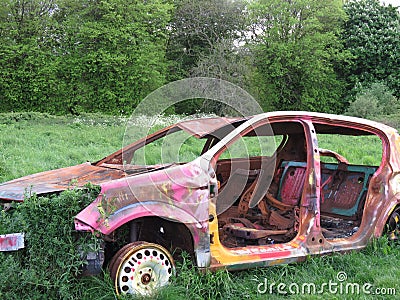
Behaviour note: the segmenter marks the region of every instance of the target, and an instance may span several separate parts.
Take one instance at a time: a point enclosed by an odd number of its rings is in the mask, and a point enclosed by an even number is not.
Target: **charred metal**
[[[98,161],[32,175],[0,184],[0,200],[6,210],[10,202],[23,200],[27,188],[38,195],[64,191],[73,180],[78,187],[90,182],[101,187],[99,197],[75,216],[75,230],[82,232],[96,232],[104,241],[104,249],[86,253],[87,266],[85,272],[90,274],[98,272],[101,265],[110,264],[109,268],[118,293],[141,293],[159,282],[165,284],[174,272],[174,259],[180,259],[184,252],[189,253],[199,268],[212,270],[223,268],[234,270],[300,261],[311,255],[317,255],[340,251],[344,252],[365,247],[370,239],[387,233],[391,240],[399,240],[400,233],[400,137],[395,129],[379,123],[350,117],[304,112],[274,112],[243,118],[213,118],[184,121],[158,131]],[[200,141],[199,157],[191,161],[161,161],[155,165],[137,164],[137,154],[145,147],[155,145],[162,139],[167,139],[181,132]],[[324,136],[346,140],[353,137],[374,138],[380,150],[380,162],[374,165],[355,162],[322,143]],[[14,243],[19,236],[0,236],[0,250],[19,248],[6,243]],[[156,270],[164,276],[158,279]]]

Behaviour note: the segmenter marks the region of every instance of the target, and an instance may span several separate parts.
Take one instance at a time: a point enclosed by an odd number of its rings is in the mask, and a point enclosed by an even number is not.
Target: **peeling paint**
[[[400,205],[400,138],[396,130],[385,125],[362,119],[324,114],[300,112],[273,112],[245,118],[215,118],[186,121],[170,126],[127,146],[97,162],[36,174],[0,184],[0,202],[5,203],[12,201],[23,201],[26,191],[39,194],[48,194],[68,189],[72,181],[79,187],[89,182],[102,187],[98,198],[75,217],[75,230],[97,232],[106,238],[127,222],[137,223],[133,228],[151,225],[152,229],[163,229],[166,224],[173,229],[176,223],[177,235],[184,235],[187,229],[191,238],[184,242],[185,247],[192,249],[199,267],[213,270],[218,268],[239,269],[300,261],[308,256],[363,248],[371,238],[381,235],[388,224],[392,235],[399,233]],[[129,160],[137,149],[179,130],[183,130],[197,138],[206,139],[205,146],[200,157],[190,162],[141,166],[131,165]],[[328,149],[319,149],[317,134],[336,134],[360,136],[376,135],[382,142],[382,160],[379,166],[364,166],[352,165],[340,154]],[[243,136],[271,135],[273,131],[278,136],[283,136],[282,143],[271,156],[260,156],[223,159],[219,156],[232,144]],[[23,234],[0,236],[0,250],[5,251],[17,250],[23,243]],[[321,163],[321,155],[335,158],[336,163]],[[173,234],[169,242],[173,244],[176,238]],[[146,217],[154,223],[145,224]],[[146,237],[152,239],[150,232]]]

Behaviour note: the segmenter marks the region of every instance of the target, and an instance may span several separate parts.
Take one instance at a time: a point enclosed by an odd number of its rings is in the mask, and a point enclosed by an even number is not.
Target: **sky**
[[[380,0],[381,3],[385,3],[385,5],[392,4],[394,6],[400,6],[400,0]]]

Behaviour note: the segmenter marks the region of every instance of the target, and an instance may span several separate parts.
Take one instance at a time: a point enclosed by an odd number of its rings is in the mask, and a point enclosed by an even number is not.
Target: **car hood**
[[[89,162],[83,164],[39,173],[23,177],[7,182],[0,184],[0,199],[15,201],[23,201],[26,194],[27,195],[36,194],[38,195],[51,193],[66,190],[72,186],[82,187],[89,182],[96,185],[109,181],[121,178],[126,176],[126,174],[123,170],[93,165]]]

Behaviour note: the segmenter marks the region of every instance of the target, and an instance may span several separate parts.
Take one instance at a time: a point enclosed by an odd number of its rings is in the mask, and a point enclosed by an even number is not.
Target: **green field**
[[[164,289],[155,297],[159,299],[354,299],[395,299],[396,296],[380,295],[369,295],[360,291],[344,290],[347,282],[361,287],[370,284],[369,292],[393,293],[395,288],[398,299],[400,292],[400,270],[398,266],[400,259],[400,245],[389,245],[384,238],[372,242],[365,250],[344,255],[338,254],[322,257],[310,257],[303,263],[230,273],[225,271],[201,274],[187,261],[177,267],[178,275],[168,287]],[[19,253],[0,253],[0,299],[55,299],[115,299],[114,288],[107,274],[96,277],[77,279],[73,276],[77,266],[68,262],[76,262],[73,246],[75,241],[71,241],[68,235],[71,231],[73,214],[82,203],[73,192],[53,198],[53,203],[47,199],[35,199],[18,210],[19,215],[27,218],[13,220],[4,214],[0,214],[0,234],[9,229],[16,230],[21,226],[34,229],[36,236],[42,232],[43,240],[38,239],[32,234],[29,246],[37,246]],[[95,161],[120,148],[125,131],[125,119],[90,114],[79,118],[71,117],[52,117],[44,114],[0,114],[0,182],[41,171],[73,165],[87,161]],[[372,164],[379,162],[380,149],[375,140],[364,142],[360,151],[352,151],[352,145],[342,140],[336,141],[327,136],[323,144],[338,148],[332,150],[344,152],[350,161]],[[290,293],[302,285],[307,287],[313,285],[318,288],[312,296],[306,292],[297,296]],[[347,276],[342,289],[337,278],[338,272],[345,272]],[[334,283],[331,293],[326,285],[323,293],[318,293],[323,284]],[[64,220],[57,219],[57,212],[63,213],[67,211],[68,218]],[[50,212],[45,207],[50,207],[53,215],[42,216],[39,212]],[[281,289],[286,295],[279,293],[279,283]],[[39,270],[41,265],[48,269]],[[43,220],[47,220],[48,224],[43,224]],[[39,226],[34,222],[42,222]]]

